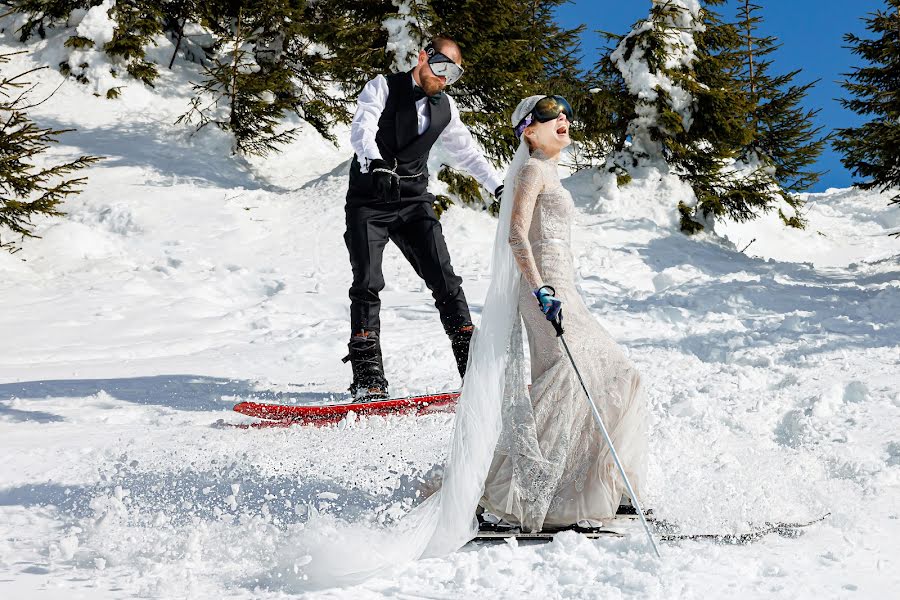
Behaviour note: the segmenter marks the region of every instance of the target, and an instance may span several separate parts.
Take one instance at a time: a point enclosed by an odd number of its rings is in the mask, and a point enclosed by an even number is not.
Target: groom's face
[[[423,49],[419,54],[417,67],[420,84],[427,95],[432,96],[443,91],[447,84],[446,78],[435,75],[428,63],[428,55]],[[448,45],[447,47],[437,50],[449,58],[457,65],[461,65],[461,56],[458,50],[452,45]]]

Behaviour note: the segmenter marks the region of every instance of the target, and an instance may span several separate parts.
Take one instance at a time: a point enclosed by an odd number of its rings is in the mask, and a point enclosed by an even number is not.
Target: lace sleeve
[[[542,285],[541,277],[534,258],[528,236],[538,195],[543,190],[543,179],[540,169],[537,165],[525,163],[515,180],[514,202],[511,215],[509,241],[513,254],[520,270],[532,289],[536,289]]]

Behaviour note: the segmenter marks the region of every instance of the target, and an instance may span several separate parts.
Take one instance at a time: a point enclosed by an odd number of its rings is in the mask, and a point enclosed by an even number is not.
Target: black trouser
[[[461,278],[454,273],[440,224],[429,202],[403,202],[395,204],[346,205],[346,226],[345,241],[349,252],[354,281],[349,291],[351,302],[351,332],[364,330],[380,332],[380,304],[379,293],[384,287],[381,256],[389,239],[395,243],[431,291],[445,331],[449,334],[464,326],[471,325],[471,319],[466,299],[461,286]]]

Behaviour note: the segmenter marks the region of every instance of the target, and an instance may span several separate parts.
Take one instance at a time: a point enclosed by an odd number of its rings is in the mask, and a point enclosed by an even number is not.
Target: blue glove
[[[538,301],[540,309],[546,316],[547,320],[553,321],[556,320],[561,310],[562,301],[555,297],[556,290],[550,286],[545,285],[532,292]]]

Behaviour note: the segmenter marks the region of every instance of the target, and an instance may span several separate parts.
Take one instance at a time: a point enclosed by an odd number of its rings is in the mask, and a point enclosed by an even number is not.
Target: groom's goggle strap
[[[431,43],[424,49],[428,57],[428,63],[433,73],[437,76],[446,78],[446,84],[451,85],[460,79],[464,70],[451,59],[445,55],[437,51]]]
[[[525,129],[535,121],[542,123],[554,120],[558,118],[560,114],[565,114],[567,118],[570,122],[574,120],[574,112],[571,106],[566,99],[561,96],[553,95],[555,96],[546,96],[538,101],[532,111],[525,116],[515,128],[515,133],[516,137],[520,137]]]

